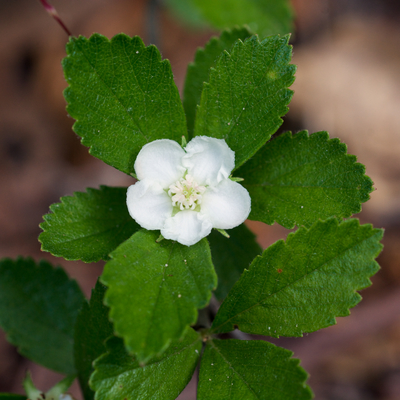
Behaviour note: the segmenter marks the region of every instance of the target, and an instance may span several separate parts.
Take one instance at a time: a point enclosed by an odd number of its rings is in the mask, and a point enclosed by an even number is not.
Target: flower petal
[[[181,178],[185,172],[185,168],[183,167],[181,162],[182,158],[185,154],[185,152],[177,142],[167,139],[160,139],[146,144],[140,151],[135,162],[134,167],[138,180],[149,179],[159,183],[165,190],[170,185]]]
[[[212,226],[209,220],[195,211],[186,210],[178,212],[175,216],[166,219],[164,228],[161,230],[161,234],[167,239],[175,240],[184,245],[190,246],[196,243],[209,234],[212,230]]]
[[[146,180],[139,181],[129,187],[127,191],[127,205],[129,213],[134,220],[142,227],[149,230],[161,229],[164,225],[166,219],[172,215],[172,210],[173,208],[171,199],[159,184],[150,180],[144,179]]]
[[[249,215],[251,207],[251,200],[248,191],[240,184],[229,179],[225,179],[216,186],[214,187],[209,187],[205,193],[203,194],[200,213],[205,215],[211,222],[214,228],[223,229],[231,229],[243,223]]]
[[[189,142],[185,149],[187,154],[183,157],[182,162],[183,166],[188,170],[188,174],[192,175],[197,183],[201,185],[216,185],[224,179],[228,178],[235,164],[235,153],[229,148],[224,139],[219,139],[203,136],[197,136]]]

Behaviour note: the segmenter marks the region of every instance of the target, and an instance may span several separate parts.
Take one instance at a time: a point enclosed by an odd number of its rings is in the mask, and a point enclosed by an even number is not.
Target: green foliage
[[[39,240],[42,244],[42,250],[48,251],[54,255],[70,260],[81,260],[87,262],[94,262],[108,259],[108,254],[126,240],[135,232],[141,228],[129,215],[126,204],[126,188],[101,186],[99,190],[88,188],[87,193],[77,192],[72,196],[61,197],[61,203],[53,204],[49,209],[53,212],[44,216],[44,221],[40,226],[44,232],[39,236]]]
[[[27,400],[27,398],[26,396],[12,393],[0,393],[0,400]]]
[[[241,180],[253,199],[250,218],[272,224],[276,222],[288,228],[303,225],[285,241],[279,240],[262,253],[254,235],[243,224],[227,232],[214,230],[208,237],[189,247],[159,237],[159,232],[140,229],[126,209],[126,188],[102,187],[62,198],[60,203],[52,205],[41,226],[42,249],[70,260],[96,261],[107,260],[103,273],[93,292],[90,302],[85,301],[79,287],[60,270],[43,261],[37,265],[30,259],[0,261],[0,324],[21,353],[35,361],[69,376],[48,392],[57,400],[77,372],[85,400],[174,400],[190,380],[200,356],[202,341],[206,343],[200,370],[198,396],[200,400],[236,399],[307,400],[313,396],[306,383],[307,375],[289,351],[263,341],[218,340],[212,336],[238,329],[244,332],[273,336],[299,336],[334,324],[337,316],[346,316],[362,297],[356,292],[370,285],[370,278],[379,268],[374,260],[381,250],[382,231],[354,220],[339,222],[357,212],[372,190],[372,182],[365,174],[365,168],[346,152],[346,146],[324,132],[284,134],[266,143],[280,126],[293,93],[289,88],[294,80],[295,66],[290,64],[292,52],[288,36],[271,36],[261,41],[246,28],[234,28],[209,41],[204,49],[198,50],[185,82],[183,108],[168,61],[163,60],[155,46],[145,47],[141,39],[120,34],[110,40],[98,34],[70,39],[63,65],[68,85],[65,94],[70,115],[77,120],[73,128],[93,155],[124,172],[133,175],[136,156],[146,143],[165,138],[182,143],[193,136],[204,135],[225,140],[235,153],[236,181]],[[248,21],[261,35],[290,31],[292,15],[288,0],[228,0],[169,0],[170,5],[189,9],[197,21],[206,19],[219,28]],[[207,305],[215,288],[215,296],[223,302],[210,328],[199,334],[189,327],[197,322],[198,311]],[[28,376],[25,383],[34,398],[41,395]],[[208,325],[209,309],[201,312],[207,324],[199,318],[197,326]],[[0,400],[26,400],[14,395],[0,394]],[[187,115],[187,135],[184,109]]]
[[[299,366],[299,360],[291,358],[292,352],[264,341],[216,340],[208,340],[202,359],[199,379],[198,400],[223,400],[227,399],[234,400],[250,399],[281,400],[295,399],[300,400],[307,400],[312,398],[311,390],[305,383],[308,374]]]
[[[225,139],[230,148],[235,152],[235,163],[237,168],[254,155],[257,151],[276,131],[282,123],[281,117],[288,111],[287,107],[292,97],[293,92],[287,88],[294,82],[295,66],[290,64],[292,49],[288,44],[289,36],[282,37],[272,36],[260,42],[255,35],[243,42],[238,40],[229,54],[226,50],[217,61],[215,69],[211,69],[209,83],[204,84],[200,105],[197,111],[194,134],[208,136]]]
[[[249,24],[254,31],[263,37],[274,34],[285,34],[293,31],[293,11],[288,0],[167,0],[166,3],[171,7],[173,12],[184,22],[189,25],[199,26],[208,24],[215,28],[220,29],[229,28],[235,25]]]
[[[144,364],[155,354],[164,351],[171,340],[180,338],[188,326],[196,322],[198,308],[204,308],[210,300],[211,292],[216,286],[216,275],[212,265],[210,250],[206,238],[189,247],[167,240],[156,243],[159,233],[152,231],[140,230],[110,254],[111,260],[106,265],[101,280],[108,288],[105,301],[110,308],[110,317],[114,324],[115,333],[123,337],[128,350],[136,355],[139,361]]]
[[[255,240],[255,235],[243,224],[226,232],[230,235],[229,239],[225,237],[217,231],[213,230],[208,237],[210,245],[213,263],[218,277],[218,287],[214,293],[217,299],[222,301],[242,274],[243,270],[249,266],[252,261],[256,256],[261,254],[262,250]]]
[[[199,48],[196,53],[195,58],[193,63],[189,64],[186,77],[184,89],[183,104],[186,115],[189,137],[192,137],[195,121],[196,109],[200,102],[201,94],[203,87],[203,83],[208,81],[211,66],[214,67],[218,58],[224,50],[229,50],[239,38],[243,41],[251,35],[250,29],[244,27],[240,28],[236,27],[231,30],[228,29],[222,32],[219,38],[215,37],[211,38],[204,48]]]
[[[264,251],[263,255],[256,258],[233,288],[219,310],[213,323],[213,332],[229,332],[236,327],[245,332],[273,336],[302,336],[303,332],[311,332],[335,324],[335,317],[349,315],[349,308],[354,307],[362,298],[356,291],[368,287],[371,283],[369,279],[380,268],[374,260],[383,248],[379,242],[384,232],[379,229],[373,229],[371,225],[360,225],[358,220],[351,220],[340,223],[334,218],[327,221],[318,221],[309,230],[303,227],[288,236],[286,243],[281,239]]]
[[[118,399],[135,400],[174,400],[188,383],[193,373],[198,360],[201,349],[201,337],[190,327],[182,341],[173,341],[166,352],[162,356],[154,357],[146,366],[141,367],[137,359],[128,355],[121,339],[114,337],[107,342],[108,353],[99,358],[95,363],[95,371],[92,376],[90,383],[92,387],[96,392],[96,400],[114,400]]]
[[[79,314],[76,321],[74,337],[74,359],[79,381],[83,394],[85,400],[92,400],[94,397],[94,393],[89,386],[89,379],[93,371],[93,362],[99,357],[106,352],[105,340],[114,334],[112,326],[108,319],[108,308],[103,304],[103,300],[106,287],[99,282],[97,282],[91,296],[90,303],[85,301]]]
[[[84,300],[83,294],[75,281],[69,279],[65,272],[60,268],[54,269],[47,261],[41,261],[37,264],[30,258],[19,258],[15,261],[8,259],[0,260],[0,325],[7,334],[8,340],[19,348],[20,353],[33,361],[53,370],[66,374],[71,374],[75,373],[73,358],[73,331],[78,312]]]
[[[346,154],[347,147],[337,139],[329,139],[328,132],[318,132],[309,136],[307,132],[303,131],[293,136],[288,132],[267,143],[253,158],[235,173],[244,179],[243,185],[248,190],[252,199],[252,209],[249,218],[271,224],[275,221],[287,228],[292,228],[296,225],[311,226],[317,219],[326,219],[333,216],[340,218],[347,218],[353,214],[361,211],[361,203],[369,200],[369,194],[373,189],[371,179],[365,175],[365,168],[362,164],[356,163],[356,157]]]
[[[90,154],[128,174],[134,172],[133,164],[139,151],[147,143],[157,139],[168,138],[180,142],[182,135],[187,136],[184,112],[168,60],[161,61],[160,53],[155,46],[145,47],[139,36],[131,38],[123,34],[116,35],[110,40],[100,34],[94,34],[88,39],[83,37],[71,38],[67,46],[67,56],[63,61],[65,76],[69,86],[63,93],[68,104],[67,111],[77,121],[74,125],[74,130],[82,139],[83,144],[90,147]]]

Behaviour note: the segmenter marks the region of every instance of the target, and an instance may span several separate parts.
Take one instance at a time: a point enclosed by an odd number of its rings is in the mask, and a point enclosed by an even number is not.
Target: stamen
[[[174,207],[179,206],[179,210],[195,210],[198,205],[201,204],[202,194],[206,191],[206,187],[197,184],[197,183],[191,175],[187,174],[184,178],[182,178],[174,184],[169,186],[168,194],[171,198],[172,204]]]

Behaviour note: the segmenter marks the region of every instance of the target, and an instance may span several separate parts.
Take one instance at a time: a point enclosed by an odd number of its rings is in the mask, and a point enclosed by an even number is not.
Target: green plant
[[[95,157],[132,176],[140,175],[133,167],[144,145],[167,139],[187,149],[193,138],[205,137],[223,140],[235,154],[234,162],[223,180],[247,189],[251,199],[250,219],[299,229],[262,252],[253,235],[243,224],[225,232],[222,227],[192,244],[164,239],[157,230],[144,229],[130,217],[126,204],[126,188],[102,187],[62,198],[44,218],[40,238],[42,249],[69,260],[106,261],[106,265],[88,303],[79,288],[60,268],[54,269],[46,262],[36,263],[30,259],[4,260],[0,262],[0,324],[23,355],[47,367],[79,380],[85,399],[174,399],[185,388],[200,360],[198,399],[311,399],[312,393],[306,383],[307,374],[291,356],[291,352],[261,340],[222,340],[219,335],[238,329],[243,332],[273,337],[298,336],[335,324],[336,317],[345,316],[362,298],[357,292],[371,284],[369,278],[379,269],[375,259],[381,249],[382,231],[349,218],[359,211],[372,190],[372,181],[365,174],[365,169],[338,139],[330,139],[326,132],[292,134],[288,132],[271,140],[281,123],[293,94],[289,88],[294,80],[295,66],[291,64],[289,36],[270,36],[262,40],[245,27],[225,31],[197,52],[194,63],[189,66],[182,105],[168,60],[162,60],[156,46],[145,46],[140,38],[119,34],[110,40],[98,34],[85,38],[70,38],[63,66],[69,87],[64,94],[68,104],[68,113],[76,120],[74,130]],[[221,306],[215,315],[208,307],[213,290]],[[162,187],[161,196],[172,196],[167,187]],[[199,212],[200,203],[196,203],[191,212]],[[205,309],[200,319],[197,309]],[[5,393],[2,398],[15,398]]]

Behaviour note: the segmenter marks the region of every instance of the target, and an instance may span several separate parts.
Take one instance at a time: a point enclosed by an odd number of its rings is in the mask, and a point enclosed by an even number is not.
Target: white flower
[[[127,204],[130,215],[141,227],[150,230],[160,230],[164,238],[174,240],[188,246],[195,244],[210,233],[212,228],[227,229],[233,228],[241,224],[249,216],[251,201],[248,192],[242,185],[229,179],[231,172],[234,167],[234,153],[228,146],[224,140],[203,136],[197,136],[188,143],[184,150],[177,142],[166,139],[156,140],[145,145],[138,154],[134,167],[139,181],[127,189]]]

